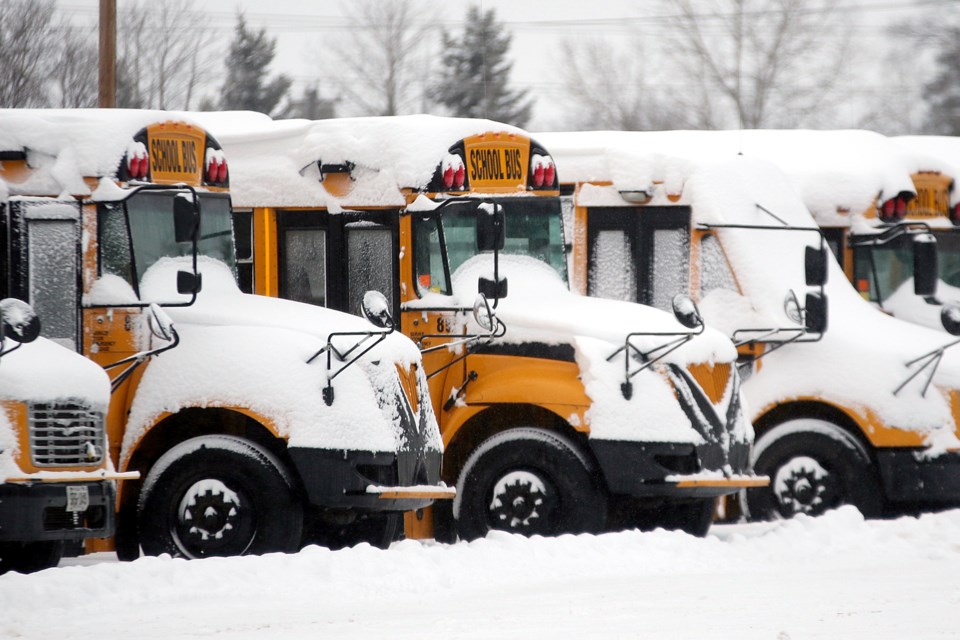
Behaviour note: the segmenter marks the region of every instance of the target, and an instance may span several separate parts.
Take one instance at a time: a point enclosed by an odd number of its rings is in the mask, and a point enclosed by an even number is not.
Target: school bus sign
[[[493,192],[525,190],[527,182],[527,172],[529,165],[529,140],[506,133],[499,133],[476,136],[464,139],[464,147],[468,177],[472,190]]]
[[[148,127],[147,132],[152,182],[166,184],[185,182],[190,183],[200,183],[203,165],[205,144],[205,133],[191,126],[178,123],[163,123]]]

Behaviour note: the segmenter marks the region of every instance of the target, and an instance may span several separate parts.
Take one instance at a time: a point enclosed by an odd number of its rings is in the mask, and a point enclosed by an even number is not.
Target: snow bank
[[[96,565],[63,567],[30,575],[10,574],[0,577],[0,602],[4,603],[0,635],[38,639],[72,637],[82,628],[101,640],[127,637],[134,627],[139,638],[316,638],[318,634],[341,638],[422,638],[425,632],[451,638],[636,637],[640,628],[644,636],[682,639],[719,638],[762,640],[794,638],[888,640],[906,637],[952,637],[955,633],[956,575],[960,568],[960,511],[889,521],[866,521],[850,507],[814,519],[803,516],[776,523],[715,527],[705,540],[665,531],[526,538],[497,533],[473,542],[450,545],[404,541],[384,551],[364,545],[336,552],[312,546],[297,554],[184,561],[163,556],[124,564],[83,559]]]

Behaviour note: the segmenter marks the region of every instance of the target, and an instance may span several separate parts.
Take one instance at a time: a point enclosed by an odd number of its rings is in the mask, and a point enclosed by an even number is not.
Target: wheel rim
[[[798,514],[818,515],[839,504],[842,495],[837,474],[829,472],[816,460],[807,456],[797,456],[787,461],[777,469],[772,482],[772,489],[781,514],[788,517]]]
[[[557,491],[547,478],[535,472],[523,470],[507,472],[494,483],[488,508],[489,521],[492,528],[527,535],[551,533],[555,528],[557,512]]]
[[[173,536],[178,547],[185,556],[192,558],[241,555],[247,551],[252,543],[256,532],[256,521],[253,506],[243,491],[232,489],[221,480],[209,478],[197,481],[188,487],[176,507],[173,522]]]

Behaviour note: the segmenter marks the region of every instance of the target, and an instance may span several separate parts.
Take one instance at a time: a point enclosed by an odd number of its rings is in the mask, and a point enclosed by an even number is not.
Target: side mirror
[[[18,299],[12,298],[0,299],[0,321],[2,332],[0,334],[20,343],[29,343],[35,340],[40,334],[41,328],[40,319],[30,305]]]
[[[196,207],[193,201],[181,196],[173,197],[174,234],[176,243],[183,243],[192,242],[197,235],[199,224],[199,218]]]
[[[915,234],[912,241],[914,290],[917,296],[926,297],[936,296],[938,277],[937,245],[935,237],[929,233]]]
[[[941,322],[945,330],[950,334],[955,336],[960,335],[960,307],[956,304],[947,304],[942,307],[941,314]]]
[[[202,281],[201,274],[188,271],[177,271],[177,290],[179,294],[192,295],[199,293],[201,289]]]
[[[697,329],[703,326],[703,320],[695,303],[690,297],[684,294],[678,294],[672,298],[672,304],[673,312],[677,320],[684,326],[690,329]]]
[[[805,277],[807,286],[818,287],[823,286],[827,281],[828,250],[825,246],[817,247],[807,246],[805,252]]]
[[[371,290],[364,293],[361,303],[361,311],[364,317],[370,322],[379,328],[386,329],[394,327],[394,322],[389,309],[389,303],[386,297],[378,291]]]
[[[500,251],[504,248],[505,240],[505,217],[502,207],[495,203],[481,203],[478,208],[476,219],[476,241],[478,251]]]
[[[172,320],[161,307],[156,304],[151,304],[149,308],[149,314],[147,317],[147,321],[150,332],[156,337],[168,341],[174,341],[174,329]]]
[[[806,295],[804,313],[804,325],[808,333],[815,333],[822,334],[826,332],[828,324],[828,309],[826,296],[818,292],[811,292]]]
[[[478,283],[478,293],[488,299],[498,300],[507,297],[508,291],[508,282],[505,277],[498,280],[488,279],[490,278],[480,277]]]
[[[479,326],[486,331],[493,332],[497,322],[494,313],[489,304],[487,297],[481,293],[477,297],[473,306],[473,315],[474,319]]]

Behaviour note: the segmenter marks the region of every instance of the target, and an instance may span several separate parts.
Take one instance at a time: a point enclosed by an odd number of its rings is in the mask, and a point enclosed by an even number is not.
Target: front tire
[[[573,443],[559,434],[536,428],[518,428],[499,433],[487,439],[471,454],[459,476],[454,510],[455,526],[461,539],[470,540],[484,536],[492,529],[525,535],[552,535],[601,531],[606,522],[607,500],[588,460]]]
[[[284,466],[273,454],[253,442],[232,436],[217,435],[192,438],[173,447],[156,462],[145,479],[138,507],[139,540],[146,555],[170,554],[178,557],[195,558],[297,551],[302,532],[303,511]]]
[[[6,542],[0,543],[0,575],[10,571],[15,571],[21,573],[31,573],[58,566],[64,551],[64,541],[36,541],[34,542]]]
[[[854,505],[866,517],[880,517],[884,510],[884,503],[876,473],[865,448],[851,435],[828,422],[815,419],[797,419],[780,424],[759,438],[753,452],[753,468],[758,475],[768,475],[771,480],[770,486],[745,490],[743,495],[744,511],[750,520],[767,520],[792,517],[798,514],[816,516],[846,504]]]

